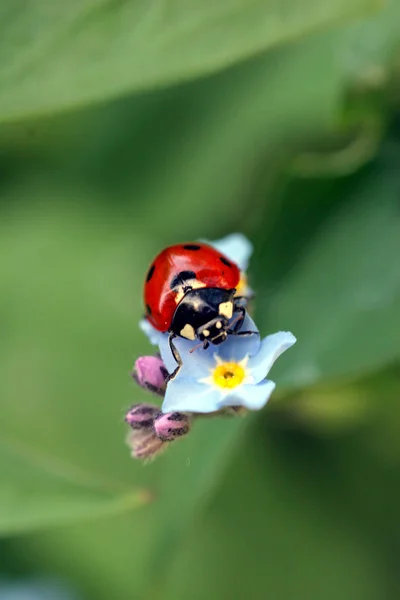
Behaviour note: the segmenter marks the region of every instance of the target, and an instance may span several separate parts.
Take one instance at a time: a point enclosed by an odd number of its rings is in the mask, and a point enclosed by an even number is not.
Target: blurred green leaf
[[[358,22],[345,27],[337,33],[338,41],[342,48],[341,62],[346,73],[359,84],[363,83],[374,87],[382,85],[388,74],[388,67],[390,68],[400,43],[400,35],[398,25],[400,17],[400,3],[396,0],[387,0],[382,10],[379,14],[363,19]]]
[[[134,90],[194,77],[225,67],[255,54],[346,18],[357,16],[380,5],[376,0],[334,0],[322,3],[317,0],[293,0],[284,4],[279,0],[233,0],[221,2],[190,0],[158,1],[132,0],[122,3],[103,0],[72,1],[66,4],[40,0],[28,4],[22,0],[5,0],[0,7],[0,86],[2,91],[0,99],[0,120],[15,119],[38,113],[50,112],[115,96]]]
[[[36,173],[42,171],[58,185],[92,186],[101,204],[117,203],[125,213],[133,214],[136,228],[159,239],[157,250],[161,244],[176,240],[185,231],[185,237],[218,237],[238,226],[249,231],[253,221],[258,221],[259,204],[265,202],[264,185],[273,179],[287,154],[311,136],[331,128],[339,110],[344,81],[335,59],[332,38],[324,36],[316,36],[276,50],[213,76],[164,90],[154,91],[51,119],[8,125],[0,128],[0,149],[5,157],[4,176],[20,182],[25,168]],[[10,162],[10,153],[16,160]]]
[[[372,400],[368,391],[355,383],[349,384],[343,383],[342,385],[314,386],[298,392],[292,397],[285,398],[284,404],[291,417],[311,428],[321,432],[326,436],[334,435],[339,431],[351,429],[361,425],[367,419],[371,417],[371,408]],[[275,402],[278,412],[282,407],[282,403]]]
[[[363,394],[368,397],[370,418],[368,424],[365,446],[374,457],[374,462],[383,462],[394,477],[400,477],[400,472],[399,468],[400,460],[400,405],[399,401],[400,395],[400,372],[399,363],[390,368],[369,377],[358,383],[358,387]]]
[[[393,108],[396,104],[396,76],[400,44],[400,33],[397,25],[400,19],[400,3],[395,0],[388,0],[383,10],[372,18],[366,18],[336,30],[331,35],[334,42],[337,67],[342,73],[342,78],[347,82],[343,92],[344,101],[341,110],[341,117],[328,138],[320,135],[314,144],[314,149],[309,147],[295,157],[292,166],[292,171],[301,177],[342,177],[357,171],[374,159],[379,150],[392,118]]]
[[[195,517],[191,528],[187,529],[183,544],[171,553],[165,578],[155,577],[145,598],[153,600],[190,597],[194,599],[245,598],[252,600],[270,596],[282,599],[336,600],[342,598],[357,600],[389,599],[389,588],[376,547],[355,516],[355,503],[348,503],[347,476],[357,480],[356,460],[351,461],[351,466],[344,475],[336,461],[337,445],[344,451],[350,447],[355,450],[353,441],[340,438],[328,441],[293,430],[274,430],[266,416],[264,425],[252,428],[245,444],[238,449],[208,509]],[[360,445],[357,457],[358,464],[367,464]]]
[[[51,457],[40,454],[34,449],[6,441],[3,435],[0,444],[0,469],[1,473],[0,490],[0,536],[23,532],[38,528],[107,516],[140,507],[149,501],[149,495],[144,491],[129,490],[127,486],[117,486],[111,483],[93,480],[91,476],[70,465]]]
[[[265,277],[261,289],[260,305],[265,307],[259,314],[260,327],[266,331],[289,328],[300,341],[272,373],[280,382],[299,387],[327,379],[359,376],[369,370],[377,370],[400,358],[400,341],[397,333],[400,327],[400,281],[398,265],[393,257],[400,255],[400,223],[399,212],[400,178],[395,166],[399,155],[399,145],[389,143],[372,168],[349,180],[341,187],[330,182],[319,188],[314,182],[315,198],[308,197],[312,185],[295,183],[290,188],[282,206],[282,220],[277,228],[280,236],[277,247],[273,250],[274,233],[266,243],[263,252],[271,268],[272,256],[279,257],[272,269],[277,276],[274,282]],[[326,190],[336,199],[339,192],[341,207],[333,207]],[[319,211],[325,218],[313,229],[312,222]],[[287,369],[284,381],[278,373],[281,368]],[[292,205],[292,212],[285,211],[288,202]]]
[[[340,433],[371,429],[367,436],[369,446],[377,446],[377,452],[389,460],[397,461],[400,457],[398,438],[400,427],[400,412],[396,403],[400,388],[400,380],[398,368],[390,367],[382,371],[350,381],[333,381],[308,387],[280,397],[272,397],[269,407],[271,417],[277,419],[281,418],[297,427],[305,428],[325,437],[336,436]]]

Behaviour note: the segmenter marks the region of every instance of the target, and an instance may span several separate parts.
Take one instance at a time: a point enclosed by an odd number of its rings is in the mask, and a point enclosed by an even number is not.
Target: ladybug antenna
[[[229,326],[230,326],[231,329],[232,327],[232,326],[236,324],[241,318],[242,320],[242,315],[240,312],[232,321]]]
[[[192,353],[197,349],[200,347],[204,346],[204,342],[203,341],[197,344],[188,351],[191,353]]]

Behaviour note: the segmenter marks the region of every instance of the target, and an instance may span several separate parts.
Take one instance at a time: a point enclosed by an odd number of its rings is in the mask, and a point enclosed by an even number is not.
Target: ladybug
[[[246,335],[259,332],[239,332],[246,313],[242,298],[234,296],[241,277],[239,267],[213,247],[204,243],[197,242],[174,245],[166,248],[156,256],[147,273],[144,290],[145,317],[155,329],[161,332],[169,332],[169,344],[173,355],[178,364],[177,368],[169,378],[173,378],[179,370],[182,362],[173,340],[177,337],[200,341],[205,349],[211,344],[218,345],[225,341],[229,334]],[[229,323],[236,312],[237,316],[232,329]]]

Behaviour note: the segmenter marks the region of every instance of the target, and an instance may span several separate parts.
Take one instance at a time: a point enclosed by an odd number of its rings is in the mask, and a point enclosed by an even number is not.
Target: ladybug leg
[[[168,340],[169,346],[172,354],[174,358],[177,363],[177,367],[176,368],[166,379],[166,384],[170,381],[175,378],[175,377],[179,371],[182,365],[182,360],[180,355],[173,341],[177,336],[173,333],[170,333]]]
[[[235,304],[234,311],[235,313],[239,313],[235,320],[235,322],[233,328],[228,330],[228,334],[230,334],[237,335],[239,330],[243,323],[246,313],[244,306],[239,306]]]
[[[257,331],[239,331],[239,330],[243,323],[244,319],[246,315],[246,311],[244,307],[239,305],[240,306],[235,306],[235,311],[240,313],[232,330],[228,330],[228,334],[240,336],[259,335],[261,334]]]

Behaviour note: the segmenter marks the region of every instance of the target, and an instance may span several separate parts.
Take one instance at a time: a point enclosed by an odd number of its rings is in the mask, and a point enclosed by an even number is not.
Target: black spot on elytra
[[[150,307],[147,303],[146,306],[146,311],[147,315],[150,315],[152,312]]]
[[[182,271],[176,275],[173,279],[170,284],[171,289],[173,289],[180,285],[184,284],[186,280],[191,280],[196,278],[196,274],[192,271]]]
[[[201,246],[194,244],[187,244],[183,246],[184,249],[194,251],[200,250]]]
[[[151,279],[154,273],[155,269],[155,265],[153,264],[150,268],[147,274],[146,281],[147,282],[149,282]]]
[[[219,257],[219,258],[221,262],[225,265],[229,267],[232,267],[232,263],[224,257],[222,256]]]

